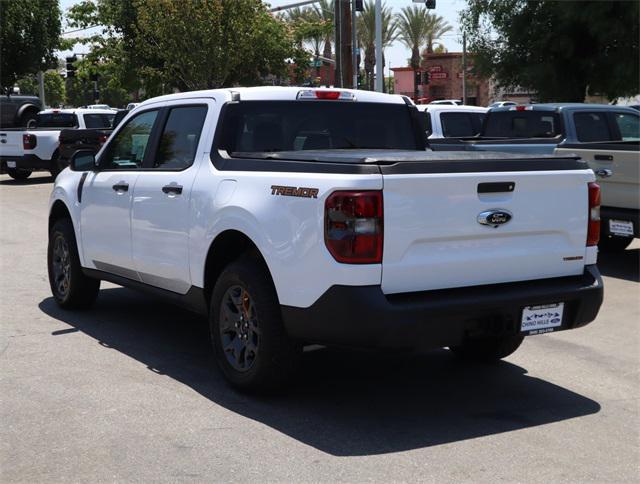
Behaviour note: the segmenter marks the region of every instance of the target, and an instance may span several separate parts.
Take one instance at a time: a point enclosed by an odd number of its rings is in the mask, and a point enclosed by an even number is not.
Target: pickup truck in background
[[[480,134],[485,116],[488,109],[483,107],[439,104],[416,105],[419,111],[424,113],[426,126],[426,132],[428,139],[437,139],[455,137],[455,138],[476,136]]]
[[[66,128],[80,129],[89,128],[111,128],[115,114],[114,110],[74,109],[48,109],[38,113],[35,118],[35,126],[26,129],[22,128],[16,128],[0,130],[0,173],[8,173],[13,179],[27,179],[34,170],[48,170],[54,178],[66,165],[61,163],[58,150],[60,131]]]
[[[97,153],[104,144],[114,129],[126,116],[131,111],[125,110],[116,110],[110,127],[101,126],[97,128],[94,127],[70,129],[64,129],[60,131],[58,153],[58,163],[60,170],[68,165],[69,161],[74,152],[78,150],[89,150]]]
[[[41,111],[43,107],[41,100],[37,96],[7,95],[0,95],[0,129],[10,128],[27,127],[35,121],[37,113]]]
[[[599,245],[600,249],[606,251],[615,251],[624,250],[635,238],[640,237],[640,128],[637,121],[622,125],[622,133],[624,141],[566,144],[554,151],[558,154],[565,156],[577,155],[588,163],[598,178],[598,182],[601,187],[601,235]]]
[[[209,321],[210,336],[221,373],[235,386],[249,391],[282,385],[297,367],[303,345],[318,344],[404,350],[445,347],[467,360],[497,360],[515,352],[526,336],[582,327],[596,318],[604,293],[597,265],[599,189],[589,165],[573,156],[536,156],[500,153],[436,153],[426,150],[423,119],[411,101],[400,96],[363,91],[285,87],[221,89],[173,94],[144,101],[119,125],[98,154],[76,150],[69,168],[58,175],[50,198],[48,261],[49,282],[54,299],[62,308],[87,308],[98,297],[101,280],[151,292],[203,314]]]
[[[637,125],[640,114],[637,110],[625,106],[571,103],[573,104],[543,104],[521,105],[490,109],[485,118],[482,130],[479,136],[467,138],[448,138],[429,142],[430,147],[436,151],[494,151],[535,154],[552,154],[557,147],[569,144],[588,142],[606,142],[623,140],[622,132],[629,123]]]

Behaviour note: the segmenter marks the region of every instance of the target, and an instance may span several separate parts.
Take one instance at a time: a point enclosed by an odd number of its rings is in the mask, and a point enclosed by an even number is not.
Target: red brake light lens
[[[600,207],[601,201],[600,188],[597,183],[592,182],[588,184],[589,213],[587,238],[586,246],[595,246],[598,244],[600,236]]]
[[[328,91],[316,90],[315,93],[317,99],[330,100],[336,100],[340,98],[340,92],[338,91]]]
[[[376,264],[382,262],[383,235],[383,200],[381,191],[338,191],[331,194],[325,202],[325,243],[329,251],[336,261],[343,263],[358,264]]]
[[[26,150],[30,150],[34,149],[37,145],[37,139],[35,135],[31,134],[23,134],[23,149]]]

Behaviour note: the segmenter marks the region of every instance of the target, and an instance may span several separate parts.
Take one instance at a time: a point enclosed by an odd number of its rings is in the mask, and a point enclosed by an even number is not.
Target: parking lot
[[[600,267],[605,279],[605,302],[597,320],[583,329],[528,338],[519,351],[497,366],[463,366],[444,349],[419,355],[384,354],[315,348],[306,352],[297,385],[284,395],[256,398],[231,391],[213,365],[206,328],[198,317],[148,296],[105,283],[95,307],[87,312],[60,311],[51,298],[46,274],[47,204],[52,185],[50,177],[37,173],[23,183],[0,175],[1,264],[0,269],[0,478],[1,482],[122,481],[330,481],[605,482],[638,481],[640,452],[640,300],[638,240],[622,254],[600,256]]]

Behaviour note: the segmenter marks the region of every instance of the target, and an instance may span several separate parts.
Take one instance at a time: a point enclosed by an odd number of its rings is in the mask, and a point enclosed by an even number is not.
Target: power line
[[[78,32],[91,29],[98,27],[101,27],[101,25],[93,25],[95,26],[91,26],[83,28],[73,30],[64,32],[60,35],[64,35]]]

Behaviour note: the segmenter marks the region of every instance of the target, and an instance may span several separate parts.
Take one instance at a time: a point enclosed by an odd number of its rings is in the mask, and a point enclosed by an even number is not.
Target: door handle
[[[595,173],[598,177],[605,178],[611,177],[613,173],[612,170],[603,168],[595,171]]]
[[[179,195],[182,193],[183,187],[180,185],[171,184],[162,187],[162,191],[166,194]]]
[[[129,184],[124,182],[119,182],[121,183],[114,184],[112,187],[114,191],[119,192],[124,192],[128,191]]]
[[[596,154],[595,156],[594,154],[594,159],[600,161],[613,161],[613,156],[611,155]]]

